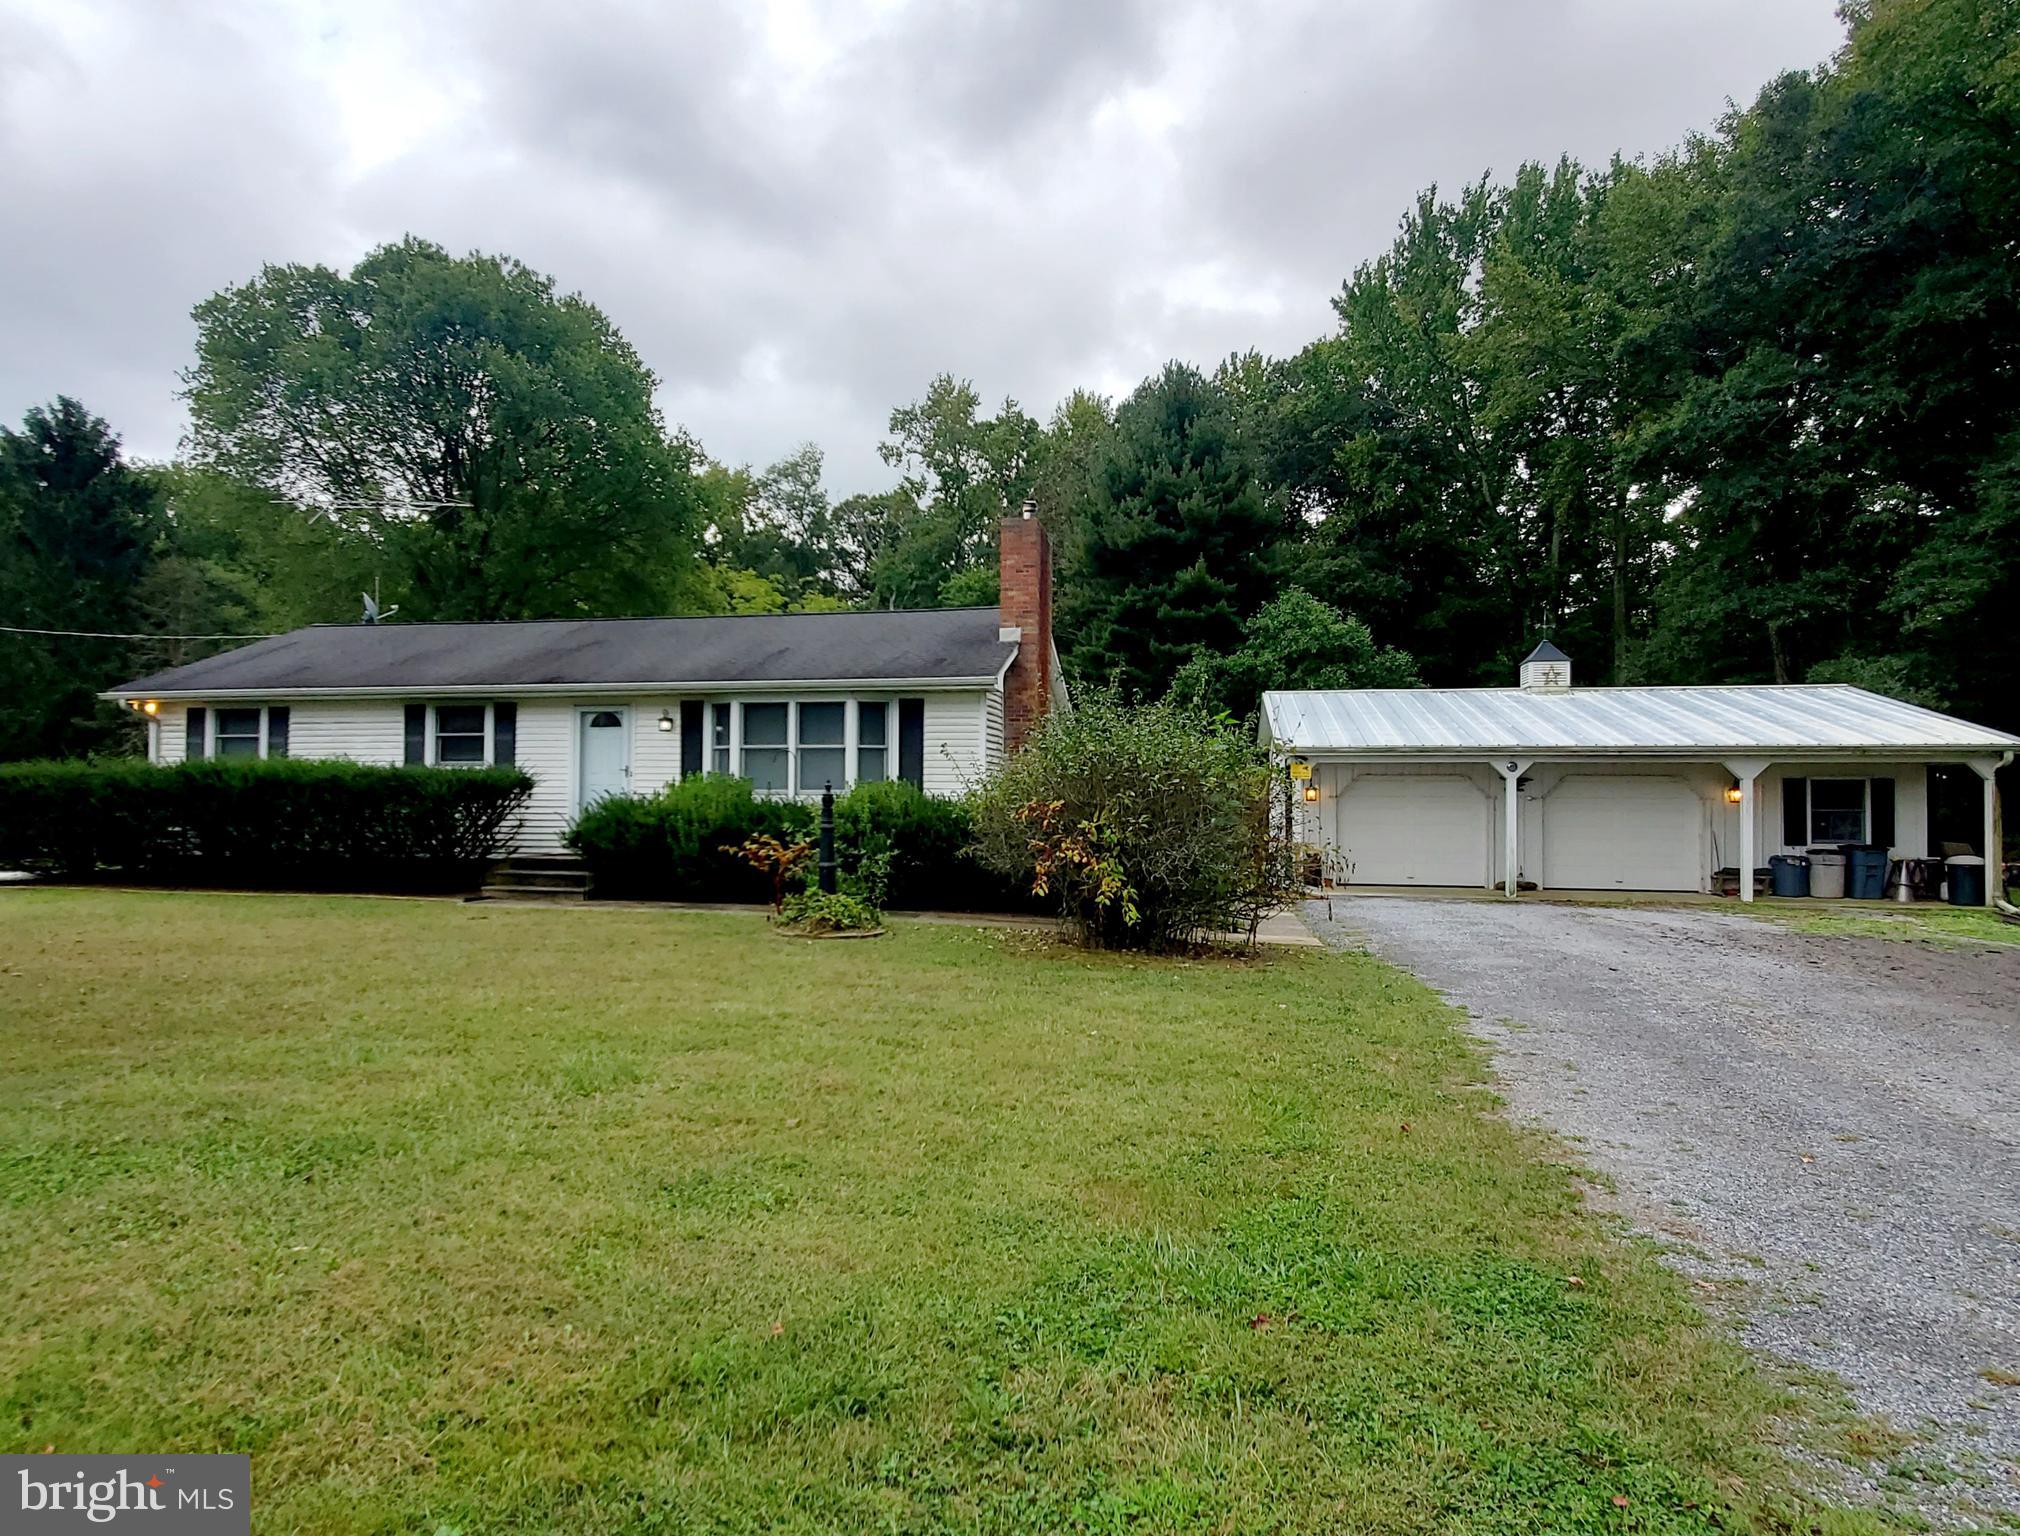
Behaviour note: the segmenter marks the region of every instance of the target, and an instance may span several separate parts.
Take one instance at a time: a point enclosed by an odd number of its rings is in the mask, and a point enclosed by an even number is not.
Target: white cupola
[[[1520,685],[1523,690],[1535,692],[1556,692],[1569,690],[1571,683],[1571,659],[1549,640],[1543,640],[1520,666]]]

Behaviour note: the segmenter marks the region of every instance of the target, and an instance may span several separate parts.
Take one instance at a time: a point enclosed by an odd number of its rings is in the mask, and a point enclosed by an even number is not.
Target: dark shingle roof
[[[1550,640],[1544,639],[1525,659],[1525,664],[1532,662],[1569,662],[1570,658]]]
[[[629,685],[928,682],[993,679],[1013,655],[1016,644],[999,639],[999,611],[989,608],[776,615],[471,623],[313,626],[129,682],[112,691],[125,695],[316,690],[398,690]]]

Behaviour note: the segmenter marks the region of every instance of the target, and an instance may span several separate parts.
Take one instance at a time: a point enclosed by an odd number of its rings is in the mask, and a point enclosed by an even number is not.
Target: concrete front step
[[[586,886],[563,886],[487,883],[480,893],[469,899],[484,901],[535,902],[580,904],[586,900]]]

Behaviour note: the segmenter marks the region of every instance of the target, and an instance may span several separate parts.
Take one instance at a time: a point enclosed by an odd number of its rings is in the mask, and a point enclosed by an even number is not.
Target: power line
[[[36,628],[0,625],[0,633],[56,637],[167,641],[196,641],[274,638],[279,633],[229,634],[180,634],[101,632]]]

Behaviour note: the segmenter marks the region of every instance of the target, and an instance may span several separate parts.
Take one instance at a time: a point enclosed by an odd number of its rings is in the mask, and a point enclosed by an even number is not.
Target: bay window
[[[683,752],[683,775],[699,771],[744,777],[757,794],[814,799],[830,783],[838,795],[856,783],[884,781],[894,777],[899,701],[881,698],[750,699],[688,700],[682,707],[684,720],[691,707],[705,734],[706,750],[690,761]]]

